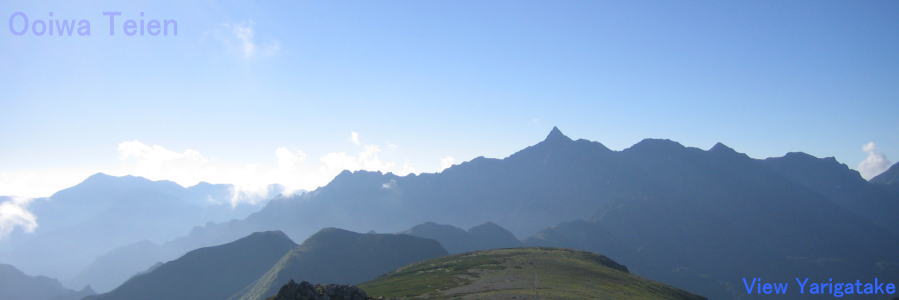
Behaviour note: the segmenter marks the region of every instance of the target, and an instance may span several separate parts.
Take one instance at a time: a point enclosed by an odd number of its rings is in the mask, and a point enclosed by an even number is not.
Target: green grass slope
[[[554,248],[516,248],[473,252],[428,260],[403,267],[374,280],[360,285],[369,295],[391,298],[466,299],[520,299],[533,296],[550,299],[706,299],[682,290],[630,274],[625,267],[604,256],[582,251]]]

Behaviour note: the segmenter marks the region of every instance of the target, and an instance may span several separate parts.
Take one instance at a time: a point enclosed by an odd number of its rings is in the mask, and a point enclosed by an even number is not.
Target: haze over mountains
[[[113,270],[91,270],[90,264],[106,253],[115,248],[140,243],[142,252],[151,249],[147,245],[164,242],[187,233],[190,228],[210,222],[220,222],[244,217],[258,209],[264,202],[254,205],[242,202],[235,206],[231,205],[233,197],[247,197],[247,195],[235,195],[232,185],[202,183],[186,188],[169,181],[151,181],[144,178],[131,176],[116,177],[98,173],[88,178],[78,185],[60,191],[49,197],[34,199],[28,206],[37,219],[38,225],[34,233],[15,232],[1,242],[6,245],[0,253],[0,261],[10,263],[30,273],[41,274],[61,279],[69,285],[79,288],[92,283],[99,284],[102,290],[113,287],[125,279],[113,279],[107,272],[112,272],[116,276],[123,275]],[[172,255],[160,255],[152,258],[170,259],[194,248],[184,248],[173,251]],[[127,269],[125,273],[130,275],[149,266],[155,260]],[[123,259],[127,265],[130,259]]]
[[[669,140],[647,139],[621,151],[613,151],[596,142],[570,139],[555,127],[545,140],[502,159],[478,158],[447,169],[440,173],[403,176],[363,171],[341,173],[327,185],[303,195],[273,198],[262,209],[242,219],[203,225],[167,242],[145,237],[130,242],[151,239],[155,243],[124,247],[97,260],[111,266],[136,256],[151,266],[153,254],[146,254],[161,249],[191,249],[228,243],[258,231],[281,230],[294,240],[303,240],[322,228],[336,227],[358,232],[401,232],[438,240],[451,254],[488,247],[515,247],[519,245],[544,245],[579,249],[600,253],[628,266],[633,273],[712,298],[734,298],[740,295],[739,277],[829,276],[846,280],[877,276],[899,279],[899,193],[896,166],[867,182],[857,172],[831,158],[818,158],[799,152],[775,158],[753,159],[720,143],[708,150],[686,147]],[[159,192],[123,189],[136,196],[166,199]],[[498,243],[489,245],[476,241],[480,232],[488,232]],[[157,237],[148,226],[133,230],[140,235]],[[15,245],[22,252],[41,244]],[[138,215],[134,226],[147,226]],[[150,206],[144,214],[162,213]],[[195,224],[181,227],[184,233]],[[176,228],[167,233],[176,236]]]
[[[131,299],[135,300],[172,299],[225,299],[262,275],[289,250],[297,246],[287,236],[277,230],[268,232],[259,232],[227,244],[194,250],[175,260],[162,264],[134,277],[110,292],[88,298],[97,300],[108,299]]]

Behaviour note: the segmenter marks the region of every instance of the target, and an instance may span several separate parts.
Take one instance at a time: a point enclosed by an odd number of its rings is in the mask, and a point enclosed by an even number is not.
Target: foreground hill
[[[94,294],[93,290],[89,287],[77,292],[66,288],[57,280],[42,276],[29,276],[12,266],[5,264],[0,264],[0,299],[7,300],[78,300],[86,296]]]
[[[93,300],[156,300],[160,299],[175,300],[219,300],[224,299],[261,276],[285,253],[296,246],[286,235],[278,231],[255,233],[233,242],[223,245],[198,249],[190,252],[178,259],[156,266],[144,273],[131,278],[122,285],[108,293],[87,298]]]
[[[286,254],[261,277],[231,299],[252,300],[264,299],[277,293],[280,288],[292,280],[322,283],[356,284],[376,277],[389,271],[410,263],[432,258],[444,256],[448,254],[437,241],[400,234],[362,234],[335,228],[325,228],[320,231]]]
[[[416,226],[402,233],[424,238],[433,239],[437,241],[450,253],[454,254],[478,250],[486,250],[491,249],[520,247],[522,244],[511,232],[492,222],[489,222],[473,227],[466,231],[460,228],[449,225],[438,224],[431,222],[427,222]]]
[[[432,299],[468,298],[473,299],[521,299],[525,297],[540,297],[554,299],[705,299],[688,292],[630,274],[626,268],[606,257],[587,252],[553,248],[517,248],[474,252],[429,260],[406,266],[359,286],[372,296],[393,297],[421,297]]]

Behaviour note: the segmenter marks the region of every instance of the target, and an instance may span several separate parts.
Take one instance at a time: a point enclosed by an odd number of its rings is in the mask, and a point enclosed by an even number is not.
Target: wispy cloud
[[[859,163],[857,169],[864,179],[868,180],[878,175],[888,169],[891,165],[891,163],[884,154],[879,152],[875,143],[874,142],[870,142],[862,146],[862,150],[867,153],[867,157],[863,161]]]
[[[0,239],[4,238],[18,228],[27,232],[33,232],[38,226],[36,217],[27,210],[27,206],[31,199],[29,198],[9,198],[5,200],[0,200]]]
[[[322,168],[335,175],[343,170],[348,170],[352,171],[363,170],[389,172],[401,175],[418,172],[407,162],[401,165],[394,161],[383,160],[380,156],[383,150],[381,145],[371,144],[362,144],[359,133],[354,131],[350,135],[350,142],[357,147],[358,151],[354,154],[349,154],[346,152],[334,152],[328,153],[321,157]],[[385,147],[390,151],[396,150],[400,147],[389,142]]]
[[[358,146],[358,145],[362,145],[361,144],[359,137],[359,133],[354,131],[352,133],[351,131],[350,141],[354,144]]]
[[[276,39],[271,39],[261,42],[257,37],[254,21],[251,20],[237,23],[225,23],[221,25],[224,32],[219,32],[215,34],[218,38],[229,50],[239,54],[241,56],[248,59],[260,56],[271,56],[277,54],[281,49],[280,42]]]

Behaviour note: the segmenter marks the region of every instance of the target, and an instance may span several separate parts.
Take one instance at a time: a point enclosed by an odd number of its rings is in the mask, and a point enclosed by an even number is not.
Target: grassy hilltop
[[[393,298],[458,298],[521,299],[535,296],[553,299],[700,299],[704,298],[679,289],[639,277],[628,272],[627,268],[604,256],[587,252],[554,248],[514,248],[473,252],[433,259],[409,265],[360,285],[370,296]]]

